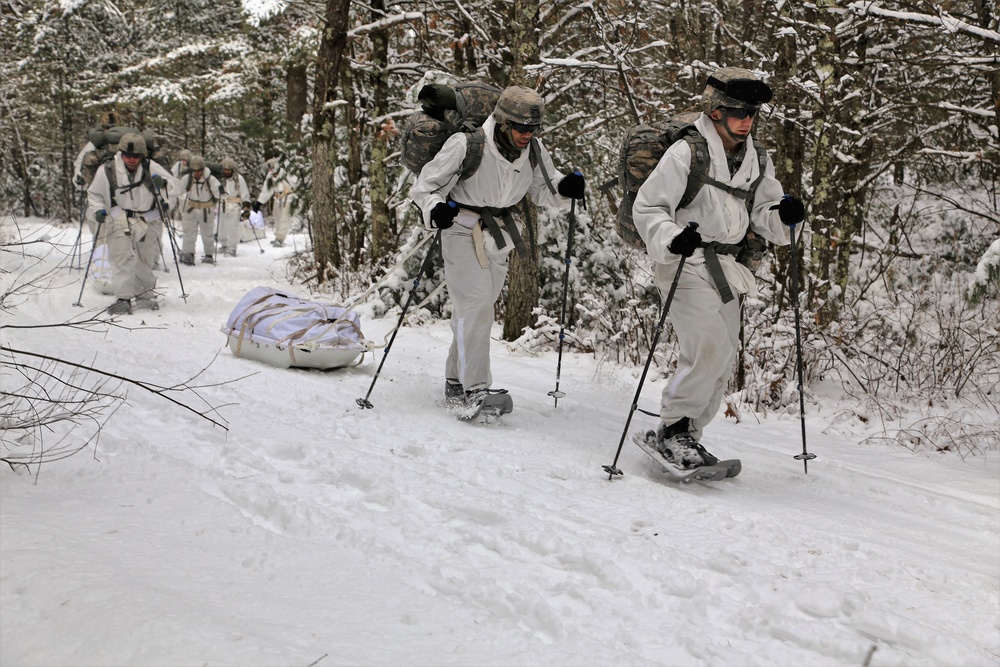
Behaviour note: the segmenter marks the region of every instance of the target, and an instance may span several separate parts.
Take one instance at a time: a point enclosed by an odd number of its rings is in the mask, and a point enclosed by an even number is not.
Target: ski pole
[[[435,247],[440,243],[441,231],[438,230],[415,279],[397,324],[383,353],[383,357],[377,369],[365,398],[357,398],[356,403],[363,409],[370,409],[375,406],[368,400],[374,388],[376,382],[397,334],[402,325],[407,311],[414,297],[417,288],[424,273],[428,270],[433,259]]]
[[[223,199],[224,187],[220,182],[217,204],[215,214],[215,231],[213,237],[213,246],[212,251],[213,265],[217,265],[218,238],[221,222],[221,216],[224,209]]]
[[[602,466],[603,470],[609,474],[609,480],[623,475],[617,464],[630,423],[635,411],[637,410],[640,393],[653,358],[658,341],[675,294],[686,259],[686,257],[682,255],[678,264],[677,270],[670,286],[666,300],[655,330],[654,335],[643,371],[640,378],[620,440],[613,463],[609,465]],[[698,224],[690,221],[688,227],[696,229]]]
[[[261,254],[266,253],[261,244],[257,229],[253,224],[248,217],[248,222],[250,225],[255,238],[255,240],[259,248]]]
[[[565,329],[569,273],[572,260],[572,251],[576,219],[575,214],[576,199],[571,199],[571,205],[565,263],[566,267],[564,272],[562,306],[561,311],[557,368],[555,389],[547,394],[554,398],[554,407],[557,407],[559,398],[563,398],[566,394],[560,391],[561,364]]]
[[[804,413],[804,390],[803,367],[799,299],[798,294],[798,276],[797,243],[795,235],[795,225],[789,225],[791,234],[791,257],[790,261],[791,279],[791,298],[794,314],[797,359],[796,363],[800,413],[802,444],[802,453],[794,456],[795,460],[803,460],[804,474],[808,474],[808,461],[816,458],[816,454],[808,453],[806,445],[806,433]]]
[[[159,188],[155,182],[152,191],[154,197],[154,201],[167,229],[167,233],[171,246],[172,253],[182,294],[181,298],[186,302],[188,295],[184,289],[182,276],[178,260],[178,248],[174,234],[173,227],[166,218],[166,212],[165,207],[159,193]]]
[[[85,270],[80,292],[77,302],[71,305],[78,307],[82,307],[82,296],[87,279],[89,275],[89,270],[91,266],[98,242],[103,224],[103,221],[98,221],[94,236],[93,243],[87,265]]]
[[[79,223],[78,234],[71,254],[69,268],[72,272],[73,268],[82,269],[82,232],[84,224],[84,216],[87,199],[86,194],[86,190],[80,190]],[[78,266],[73,266],[75,261]]]

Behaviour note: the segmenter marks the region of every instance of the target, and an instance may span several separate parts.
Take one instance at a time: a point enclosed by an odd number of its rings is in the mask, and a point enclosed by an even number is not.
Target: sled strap
[[[230,334],[235,333],[236,323],[239,323],[240,327],[237,343],[237,353],[240,351],[245,333],[247,329],[248,319],[252,316],[251,312],[261,304],[267,301],[272,295],[266,294],[243,310],[234,320],[234,325],[230,329]],[[252,331],[252,326],[249,327]]]

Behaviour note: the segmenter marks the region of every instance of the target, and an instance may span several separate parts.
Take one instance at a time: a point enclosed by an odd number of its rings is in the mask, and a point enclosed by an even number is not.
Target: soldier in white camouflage
[[[88,190],[87,216],[97,225],[99,237],[106,238],[112,271],[111,290],[118,300],[107,310],[113,314],[123,314],[152,300],[157,278],[152,270],[162,251],[163,215],[172,204],[177,183],[166,169],[149,159],[146,140],[138,134],[128,133],[121,138],[115,158],[98,168]]]
[[[218,231],[218,240],[222,254],[231,257],[237,256],[237,247],[241,240],[241,224],[244,209],[250,210],[250,193],[244,178],[237,169],[235,161],[229,157],[222,159],[222,179],[220,179],[222,190]]]
[[[571,200],[584,197],[584,177],[578,172],[565,175],[553,189],[548,175],[558,173],[547,150],[538,139],[544,114],[544,100],[534,89],[513,85],[502,92],[491,116],[481,125],[486,138],[483,155],[477,170],[463,179],[462,169],[470,139],[461,131],[449,137],[437,155],[423,167],[409,195],[422,210],[426,227],[440,231],[445,278],[452,305],[451,325],[453,336],[445,368],[445,396],[447,401],[473,411],[488,395],[493,382],[490,359],[490,336],[494,318],[494,307],[507,278],[509,253],[516,246],[523,250],[519,225],[509,213],[527,194],[536,205],[567,209]]]
[[[189,161],[190,172],[180,180],[179,194],[185,198],[182,208],[182,227],[183,235],[180,262],[187,265],[193,265],[199,234],[202,242],[203,251],[202,264],[215,264],[215,230],[217,206],[221,190],[221,185],[208,169],[204,157],[195,154]]]
[[[753,273],[734,256],[715,249],[736,247],[749,230],[773,243],[786,246],[790,241],[789,226],[802,221],[804,214],[802,201],[784,193],[769,156],[760,164],[751,131],[755,117],[772,96],[770,87],[749,70],[733,67],[719,68],[710,76],[702,97],[702,111],[694,126],[706,140],[710,159],[708,179],[691,202],[680,207],[691,171],[692,150],[688,141],[673,142],[637,193],[632,212],[636,228],[653,262],[655,282],[665,296],[677,276],[677,288],[669,313],[678,342],[678,365],[662,392],[659,428],[644,434],[645,440],[677,467],[688,469],[719,462],[699,443],[705,428],[718,414],[736,359],[741,313],[739,296],[757,292]]]
[[[297,179],[285,171],[276,158],[271,158],[265,164],[266,169],[262,188],[257,199],[252,205],[253,212],[260,212],[263,205],[271,201],[272,205],[271,209],[275,236],[271,244],[276,247],[282,247],[291,230],[292,216],[292,210],[295,199],[295,188],[297,184]]]

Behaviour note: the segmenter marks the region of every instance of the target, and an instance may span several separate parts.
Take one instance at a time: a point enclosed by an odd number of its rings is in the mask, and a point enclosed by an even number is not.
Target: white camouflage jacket
[[[121,153],[117,153],[113,160],[117,189],[115,200],[119,209],[143,213],[155,210],[156,206],[152,191],[145,184],[128,190],[129,185],[142,179],[144,175],[144,164],[149,166],[151,173],[160,175],[165,184],[165,192],[160,192],[165,204],[171,209],[175,206],[178,188],[178,183],[167,170],[157,163],[150,160],[141,162],[131,179],[122,159]],[[88,206],[86,215],[90,220],[94,220],[95,213],[100,210],[112,211],[111,185],[107,176],[106,165],[102,165],[97,171],[91,184],[88,189]]]
[[[250,193],[245,180],[243,176],[237,172],[231,177],[222,179],[224,211],[228,213],[235,211],[240,210],[243,202],[250,202]]]
[[[731,244],[740,243],[749,227],[764,238],[778,245],[788,245],[790,241],[789,229],[780,220],[777,209],[771,210],[785,193],[777,180],[770,156],[766,161],[764,177],[757,187],[751,216],[744,201],[710,185],[704,185],[688,208],[676,210],[686,188],[691,162],[691,149],[686,141],[678,141],[669,148],[638,192],[633,207],[634,222],[652,260],[661,264],[674,264],[680,257],[669,252],[670,243],[690,221],[696,222],[703,240]],[[760,170],[752,136],[748,138],[743,162],[735,174],[730,175],[722,142],[710,118],[703,113],[696,122],[696,127],[707,140],[710,158],[710,177],[746,189],[759,175]],[[720,255],[719,259],[730,286],[742,293],[754,293],[757,287],[752,272],[729,255]],[[704,265],[704,253],[700,248],[687,261],[692,268]]]
[[[427,229],[434,229],[429,213],[438,203],[446,201],[449,196],[458,203],[481,207],[507,208],[516,204],[528,193],[536,204],[555,208],[568,206],[570,199],[550,191],[541,170],[543,164],[554,188],[563,176],[556,169],[548,152],[538,139],[539,166],[531,167],[528,148],[522,150],[519,158],[511,163],[501,155],[494,141],[495,120],[491,115],[483,125],[486,139],[482,161],[478,169],[468,179],[459,180],[462,164],[465,158],[468,140],[465,134],[460,132],[450,137],[436,156],[424,166],[410,192],[410,197],[422,211],[424,224]],[[473,212],[462,209],[455,223],[471,228],[480,217]]]

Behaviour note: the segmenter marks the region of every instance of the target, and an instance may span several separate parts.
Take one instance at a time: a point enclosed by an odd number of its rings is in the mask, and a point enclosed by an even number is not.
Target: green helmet
[[[122,136],[117,147],[118,151],[124,154],[131,154],[135,155],[148,156],[147,145],[146,140],[138,134],[132,133],[127,133]]]
[[[521,86],[510,86],[501,93],[495,108],[493,115],[499,128],[503,132],[510,131],[512,123],[533,126],[537,127],[541,125],[544,112],[544,100],[535,90]]]
[[[716,70],[709,78],[702,96],[702,107],[705,113],[709,113],[721,107],[736,108],[757,107],[770,101],[772,97],[772,90],[767,84],[759,80],[755,74],[748,69],[733,67],[724,67]]]
[[[189,162],[192,157],[192,152],[187,149],[182,149],[178,154],[178,160],[184,162]]]
[[[193,171],[200,171],[206,167],[206,162],[204,157],[200,155],[193,155],[188,162],[189,168]]]
[[[221,164],[222,170],[230,170],[235,173],[237,169],[235,161],[231,157],[227,157],[222,160]]]

